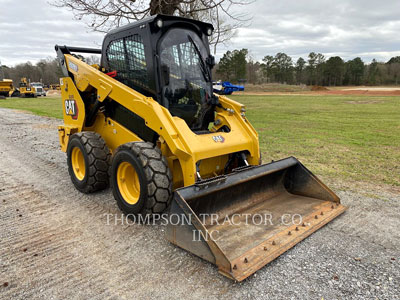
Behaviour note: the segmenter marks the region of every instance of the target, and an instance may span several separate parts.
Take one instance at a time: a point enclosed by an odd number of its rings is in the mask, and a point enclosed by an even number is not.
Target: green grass
[[[16,109],[29,111],[35,114],[43,116],[47,116],[61,119],[63,115],[61,97],[39,97],[37,98],[12,98],[0,99],[0,107]]]
[[[280,159],[289,156],[295,156],[307,166],[313,172],[326,178],[339,178],[351,181],[360,181],[375,184],[388,184],[394,186],[400,186],[400,97],[317,96],[243,96],[232,96],[232,98],[246,105],[248,118],[259,133],[260,144],[264,162]]]
[[[231,97],[247,106],[247,116],[259,133],[259,138],[264,162],[275,160],[290,156],[295,156],[307,166],[311,171],[325,179],[339,179],[343,182],[365,182],[375,184],[386,184],[400,187],[400,97],[333,96],[314,96],[310,95],[298,96],[251,96],[242,95]],[[39,115],[62,118],[62,107],[60,98],[46,97],[33,99],[9,98],[5,100],[0,100],[0,107],[11,108],[30,111]]]

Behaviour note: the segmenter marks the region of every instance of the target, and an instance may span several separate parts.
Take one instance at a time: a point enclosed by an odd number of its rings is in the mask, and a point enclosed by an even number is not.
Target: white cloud
[[[239,29],[231,44],[219,50],[219,54],[229,48],[248,48],[255,59],[260,59],[266,55],[273,55],[279,52],[284,52],[296,58],[301,56],[306,57],[310,51],[323,53],[327,56],[340,55],[345,59],[350,59],[359,56],[367,62],[375,58],[384,62],[394,55],[400,55],[400,22],[398,16],[400,9],[400,2],[396,0],[387,0],[381,3],[374,0],[338,0],[334,1],[330,0],[279,0],[258,0],[248,8],[248,12],[253,12],[253,19],[251,27]]]
[[[400,21],[398,15],[400,8],[400,0],[387,0],[379,2],[375,0],[275,0],[258,0],[244,9],[254,16],[249,27],[239,29],[229,45],[217,48],[217,57],[221,57],[226,50],[233,49],[248,48],[253,58],[259,60],[266,55],[273,55],[279,52],[284,52],[296,59],[301,56],[306,57],[310,51],[320,52],[328,56],[339,55],[345,59],[350,59],[359,56],[368,63],[374,58],[383,61],[400,54]],[[0,6],[6,8],[6,12],[0,15],[0,59],[3,64],[9,65],[29,61],[34,62],[50,56],[55,57],[54,44],[88,47],[101,47],[104,34],[90,31],[83,21],[75,20],[71,11],[65,8],[57,8],[48,4],[47,0],[27,0],[23,1],[7,0],[0,0]]]
[[[55,52],[54,48],[55,44],[68,45],[87,47],[100,47],[103,38],[103,34],[90,31],[82,21],[75,20],[72,13],[65,9],[54,7],[48,4],[46,0],[32,0],[28,1],[0,0],[0,7],[7,7],[7,13],[2,13],[0,17],[0,35],[1,39],[0,50],[0,61],[6,65],[14,65],[18,63],[29,61],[34,62],[47,57],[55,57]]]

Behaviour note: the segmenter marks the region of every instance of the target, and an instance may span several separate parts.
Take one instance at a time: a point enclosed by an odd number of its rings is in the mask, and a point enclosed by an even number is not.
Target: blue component
[[[238,85],[233,85],[232,83],[228,82],[224,81],[226,82],[217,82],[213,83],[214,87],[213,91],[218,94],[227,95],[229,95],[237,91],[244,91],[244,86]],[[218,86],[223,86],[220,88],[218,88]]]

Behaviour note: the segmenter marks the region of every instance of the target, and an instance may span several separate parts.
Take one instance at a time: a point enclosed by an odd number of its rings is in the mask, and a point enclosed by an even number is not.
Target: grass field
[[[343,182],[364,182],[374,184],[384,184],[400,187],[400,97],[333,96],[246,96],[232,96],[232,98],[247,105],[247,116],[259,133],[262,153],[264,162],[280,159],[289,156],[295,156],[316,174],[322,175],[325,180],[341,178]],[[60,98],[47,98],[0,100],[0,107],[12,108],[30,111],[39,115],[62,118],[62,108]]]
[[[246,105],[248,109],[247,116],[259,133],[260,141],[264,163],[272,159],[276,160],[289,156],[295,156],[314,172],[325,177],[340,178],[352,181],[361,181],[370,183],[387,184],[400,187],[400,97],[330,96],[308,96],[233,96],[234,99]]]
[[[48,116],[56,118],[62,118],[62,105],[60,97],[39,97],[37,98],[12,98],[0,99],[0,107],[17,109],[30,111],[38,115],[44,116]]]

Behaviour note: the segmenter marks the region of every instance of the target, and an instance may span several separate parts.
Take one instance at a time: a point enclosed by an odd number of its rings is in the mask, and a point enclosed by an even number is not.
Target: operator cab
[[[177,116],[185,120],[189,127],[194,131],[208,130],[208,124],[214,120],[214,107],[218,100],[213,94],[211,70],[215,63],[214,57],[210,55],[208,37],[212,34],[213,28],[211,24],[173,16],[157,15],[110,31],[106,36],[103,43],[101,65],[108,72],[112,72],[116,79],[135,90],[147,96],[152,97],[162,105],[168,109],[173,116]]]

